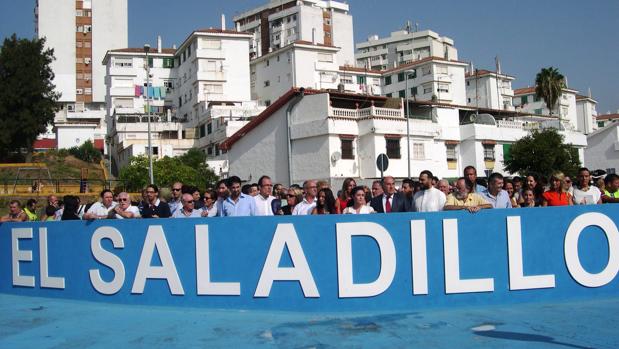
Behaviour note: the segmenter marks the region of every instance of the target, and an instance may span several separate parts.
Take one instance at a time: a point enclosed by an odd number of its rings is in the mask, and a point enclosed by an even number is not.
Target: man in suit
[[[401,194],[396,192],[395,183],[395,179],[391,176],[385,176],[382,181],[383,191],[383,195],[378,196],[373,198],[370,203],[375,212],[379,213],[406,212],[405,207],[404,200]]]

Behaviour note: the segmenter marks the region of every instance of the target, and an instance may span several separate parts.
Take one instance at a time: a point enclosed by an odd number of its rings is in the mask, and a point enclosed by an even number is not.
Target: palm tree
[[[565,85],[564,76],[559,72],[557,68],[550,67],[548,68],[542,68],[536,77],[536,96],[543,99],[550,112],[550,116],[552,116],[553,107],[556,105],[559,98]]]

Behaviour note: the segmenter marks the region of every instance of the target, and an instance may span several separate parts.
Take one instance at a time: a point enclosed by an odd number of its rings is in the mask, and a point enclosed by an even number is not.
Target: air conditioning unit
[[[91,63],[91,58],[84,58],[84,62],[87,66],[88,65]]]

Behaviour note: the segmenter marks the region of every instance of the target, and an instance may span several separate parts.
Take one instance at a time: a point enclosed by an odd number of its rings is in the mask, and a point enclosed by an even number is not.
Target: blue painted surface
[[[575,217],[587,212],[599,212],[611,218],[617,224],[619,220],[619,212],[613,204],[582,207],[499,210],[484,210],[474,215],[467,212],[451,212],[424,214],[417,213],[296,217],[240,217],[174,220],[138,220],[4,224],[0,225],[0,293],[44,297],[78,299],[100,302],[185,307],[205,307],[217,309],[253,309],[309,311],[416,311],[421,309],[516,303],[618,296],[617,279],[600,288],[587,288],[575,282],[566,269],[563,246],[566,230]],[[336,235],[336,224],[340,222],[375,222],[388,230],[396,246],[397,266],[395,278],[387,291],[375,297],[346,299],[338,299]],[[282,223],[293,223],[320,293],[320,298],[304,298],[298,281],[275,281],[269,298],[253,298],[256,286],[277,225]],[[132,285],[147,230],[149,225],[162,225],[185,291],[185,296],[172,296],[164,280],[148,280],[143,295],[130,294]],[[104,247],[122,259],[127,273],[123,288],[113,296],[100,295],[90,284],[88,269],[99,269],[108,280],[113,276],[110,270],[95,260],[90,249],[91,235],[100,226],[113,226],[123,234],[124,249],[113,249],[110,241],[104,241]],[[462,278],[494,278],[495,292],[445,295],[442,228],[444,219],[457,218],[460,244],[460,270]],[[525,274],[556,274],[556,288],[509,292],[506,219],[508,215],[521,217]],[[211,272],[213,282],[241,282],[241,296],[196,296],[195,224],[207,224],[210,236]],[[422,219],[426,221],[429,286],[429,295],[412,295],[410,221]],[[33,240],[20,240],[20,249],[33,249],[33,262],[21,263],[21,273],[38,277],[36,288],[13,287],[11,279],[11,229],[17,227],[35,227]],[[590,273],[597,273],[607,264],[609,247],[600,228],[588,227],[581,237],[579,246],[581,263]],[[378,272],[379,255],[374,240],[356,236],[353,240],[354,282],[368,282],[374,280]],[[39,288],[37,227],[47,227],[50,275],[66,277],[66,288],[62,290]],[[281,266],[291,264],[284,255]],[[152,262],[155,266],[159,261],[156,256]]]
[[[584,348],[610,349],[619,348],[619,336],[616,329],[619,311],[619,298],[602,299],[579,302],[559,302],[496,306],[468,307],[446,310],[344,313],[303,313],[248,311],[223,311],[169,307],[133,306],[7,295],[0,295],[0,348],[249,348],[463,348],[527,348],[547,348],[551,349]]]

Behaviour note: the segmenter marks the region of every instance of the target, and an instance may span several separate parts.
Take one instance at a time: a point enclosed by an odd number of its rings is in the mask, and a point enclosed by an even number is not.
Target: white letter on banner
[[[35,280],[34,276],[26,276],[20,274],[20,267],[19,263],[22,261],[27,262],[32,262],[32,250],[19,250],[19,239],[32,239],[33,235],[33,232],[31,228],[14,228],[12,231],[12,277],[14,286],[35,287]]]
[[[494,291],[494,278],[478,279],[460,279],[459,258],[459,247],[458,236],[457,219],[443,219],[444,251],[445,275],[445,289],[447,294],[456,293],[489,292]]]
[[[320,297],[319,293],[307,261],[293,225],[291,224],[278,224],[255,292],[254,297],[269,297],[273,281],[279,280],[292,281],[299,281],[303,292],[306,298],[315,298]],[[287,246],[294,267],[279,267],[279,263],[282,255]]]
[[[425,220],[414,220],[410,222],[411,234],[412,269],[413,293],[415,295],[428,295],[428,283],[427,260],[426,231]]]
[[[65,289],[65,279],[62,277],[49,277],[48,255],[47,234],[47,228],[41,227],[43,228],[39,228],[39,255],[40,269],[41,287],[50,288]]]
[[[125,269],[122,260],[112,253],[104,249],[101,245],[101,240],[108,239],[112,241],[112,245],[116,249],[124,248],[124,241],[120,232],[116,229],[112,227],[99,227],[93,234],[91,240],[91,251],[96,260],[100,263],[112,269],[115,277],[109,282],[105,282],[102,278],[99,269],[89,269],[90,282],[97,292],[106,295],[111,295],[119,292],[123,285],[125,280]]]
[[[379,224],[370,222],[359,222],[357,223],[337,223],[336,227],[337,233],[337,250],[338,272],[339,297],[343,298],[362,297],[370,297],[378,295],[388,289],[392,282],[396,271],[396,256],[394,244],[388,231]],[[354,284],[353,277],[352,252],[352,236],[368,236],[373,238],[377,242],[381,258],[381,262],[379,275],[377,279],[371,283],[359,284]]]
[[[195,225],[196,256],[197,291],[197,295],[240,295],[240,283],[236,282],[211,282],[210,277],[210,257],[209,236],[208,225]]]
[[[172,295],[184,295],[184,291],[168,245],[164,233],[162,226],[149,226],[138,266],[131,293],[136,294],[142,294],[144,290],[146,279],[166,279]],[[153,266],[150,264],[155,249],[157,249],[161,262],[162,266]]]
[[[509,278],[510,290],[523,290],[530,289],[551,288],[555,288],[555,278],[554,274],[542,275],[524,276],[523,265],[522,245],[521,226],[521,221],[519,216],[509,216],[507,219],[507,230],[509,266]]]
[[[619,271],[619,232],[617,227],[611,219],[605,215],[600,213],[590,212],[578,216],[570,225],[566,234],[564,248],[565,258],[568,270],[573,278],[582,285],[588,287],[598,287],[603,286],[611,282],[616,276]],[[587,226],[597,226],[603,230],[608,241],[609,253],[608,263],[604,270],[597,274],[588,273],[581,265],[578,252],[578,241],[581,233]]]

